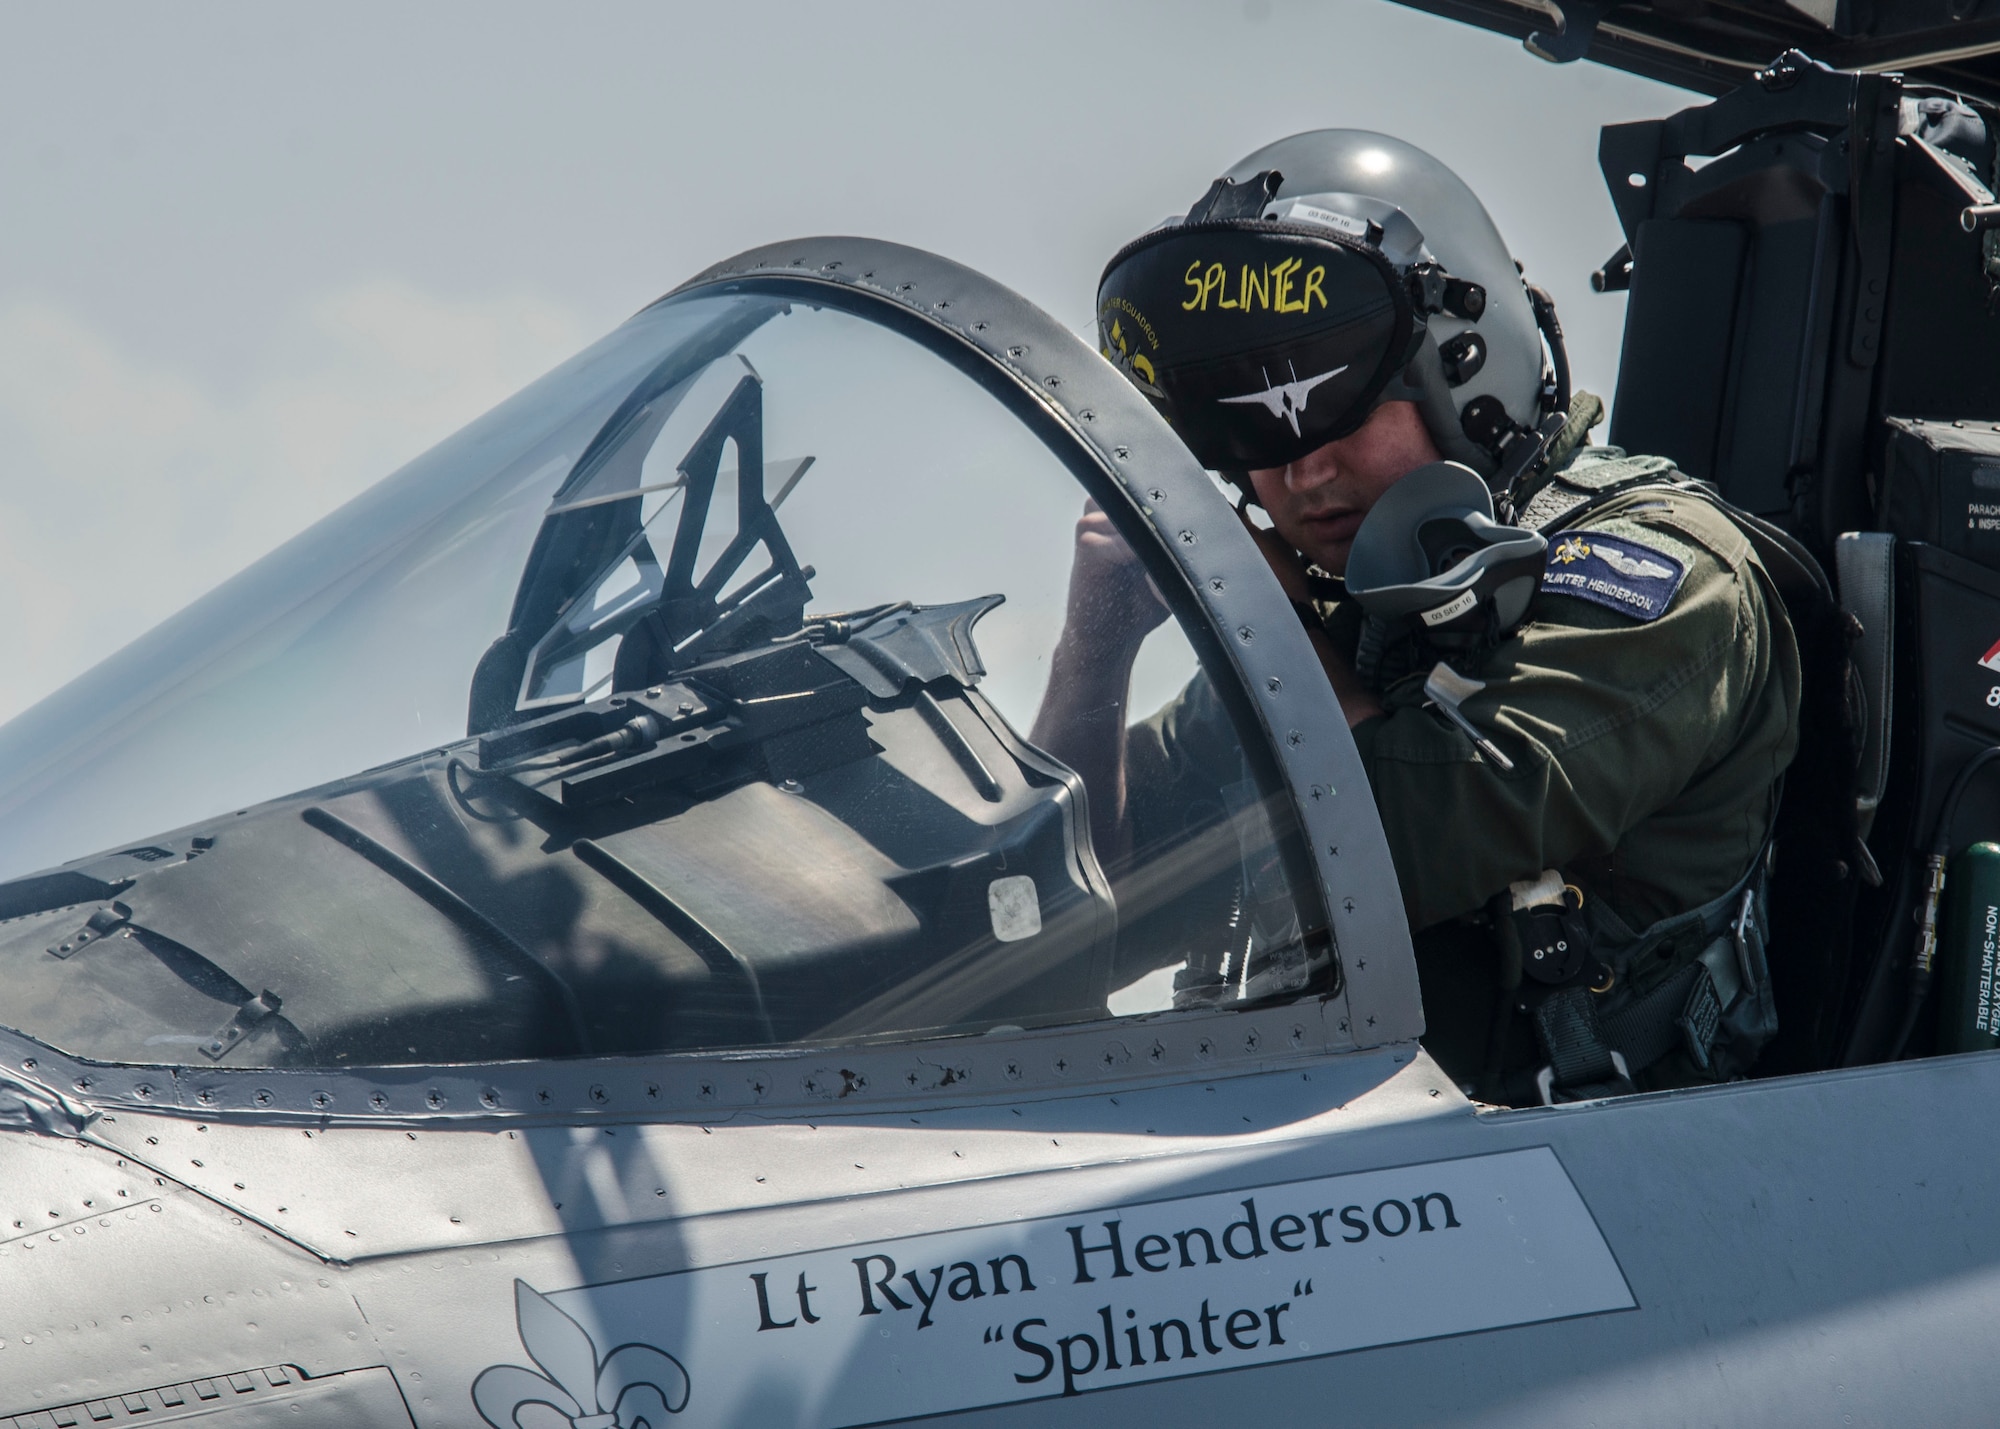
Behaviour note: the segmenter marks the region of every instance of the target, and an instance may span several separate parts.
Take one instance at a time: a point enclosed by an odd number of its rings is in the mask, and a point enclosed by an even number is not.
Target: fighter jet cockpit
[[[1228,1006],[1334,987],[1334,963],[1288,802],[1260,756],[1181,577],[1154,553],[1141,585],[1156,603],[1115,731],[1184,695],[1202,702],[1216,731],[1205,766],[1149,800],[1083,776],[1052,752],[1079,733],[1039,719],[1064,623],[1119,617],[1065,604],[1077,526],[1103,479],[1038,434],[968,364],[837,301],[711,290],[664,300],[451,442],[271,556],[9,730],[0,768],[0,965],[11,1026],[47,1047],[95,1062],[269,1068],[496,1062],[1019,1030],[1189,1005]]]
[[[792,238],[718,260],[495,409],[181,609],[133,612],[140,637],[0,728],[0,1423],[572,1426],[1180,1423],[1427,1422],[1982,1422],[1992,1414],[2000,998],[2000,19],[1960,7],[1410,0],[1416,6],[1703,91],[1656,119],[1605,118],[1597,154],[1621,241],[1590,283],[1624,318],[1617,371],[1571,371],[1554,303],[1443,159],[1373,129],[1316,130],[1201,170],[1184,216],[1137,233],[1105,267],[1089,334],[952,260],[874,237]],[[1336,501],[1289,502],[1373,431],[1377,458]],[[83,532],[64,556],[83,581],[110,559]]]
[[[832,238],[753,251],[710,270],[0,730],[0,961],[10,1034],[82,1064],[207,1070],[438,1067],[1011,1036],[1153,1014],[1285,1008],[1289,1045],[1337,1051],[1409,1041],[1425,1032],[1410,931],[1365,773],[1295,611],[1234,509],[1241,494],[1119,374],[1040,312],[974,273],[894,245]],[[1939,866],[1992,820],[1982,769],[1996,696],[1983,561],[1996,385],[1991,110],[1935,87],[1837,71],[1791,52],[1712,103],[1604,130],[1600,161],[1627,242],[1595,282],[1630,295],[1610,443],[1667,458],[1758,528],[1807,658],[1803,734],[1769,846],[1777,1035],[1755,1074],[1818,1071],[1960,1046],[1933,1031],[1931,930],[1944,919],[1946,978],[1966,968],[1966,914],[1939,905]],[[1358,313],[1488,323],[1483,288],[1424,263],[1392,271],[1361,223]],[[1278,425],[1339,407],[1312,361],[1237,412]],[[1570,407],[1558,324],[1536,310],[1552,359],[1540,451]],[[1251,228],[1289,231],[1249,183]],[[1440,385],[1480,380],[1485,357],[1456,359]]]

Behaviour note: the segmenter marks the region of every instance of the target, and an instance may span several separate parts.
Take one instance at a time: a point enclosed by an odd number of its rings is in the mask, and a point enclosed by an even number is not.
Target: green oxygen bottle
[[[1981,1051],[2000,1047],[2000,843],[1982,842],[1968,847],[1951,860],[1946,886],[1940,941],[1941,1005],[1939,1011],[1937,1050],[1941,1053]]]

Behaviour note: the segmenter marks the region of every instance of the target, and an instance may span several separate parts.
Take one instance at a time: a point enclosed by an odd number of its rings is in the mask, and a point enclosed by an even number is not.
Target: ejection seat
[[[1927,847],[1936,835],[1955,848],[2000,833],[2000,780],[1974,781],[1945,830],[1936,829],[1947,786],[1977,751],[2000,737],[2000,309],[2000,206],[1995,206],[1995,109],[1888,74],[1835,73],[1793,50],[1738,90],[1665,119],[1605,127],[1599,159],[1628,243],[1594,276],[1595,288],[1630,291],[1610,441],[1631,451],[1665,455],[1737,505],[1793,533],[1837,579],[1840,607],[1820,619],[1793,607],[1808,664],[1803,749],[1788,778],[1776,845],[1772,955],[1784,1029],[1764,1064],[1775,1073],[1883,1060],[1934,1046],[1915,966]]]

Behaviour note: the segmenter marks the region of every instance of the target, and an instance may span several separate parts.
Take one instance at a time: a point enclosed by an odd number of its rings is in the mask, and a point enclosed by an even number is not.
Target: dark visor
[[[1205,466],[1222,471],[1281,466],[1360,426],[1378,395],[1410,356],[1417,329],[1408,292],[1396,269],[1375,248],[1305,225],[1248,219],[1173,226],[1144,235],[1113,256],[1099,284],[1098,317],[1101,351],[1146,393]]]

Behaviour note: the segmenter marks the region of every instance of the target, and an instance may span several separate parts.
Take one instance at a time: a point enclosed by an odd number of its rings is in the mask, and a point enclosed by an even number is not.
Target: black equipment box
[[[1900,698],[1894,734],[1915,743],[1902,767],[1914,798],[1913,838],[1926,844],[1948,784],[1965,762],[1983,747],[2000,742],[2000,584],[1999,561],[1976,563],[1931,545],[1915,543],[1898,547],[1897,646],[1902,667],[1896,674]],[[2000,780],[1983,779],[1969,789],[1950,833],[1954,849],[2000,829]],[[2000,547],[2000,530],[1980,534]]]
[[[1927,543],[2000,571],[2000,423],[1888,418],[1879,501],[1879,525],[1903,539]]]

